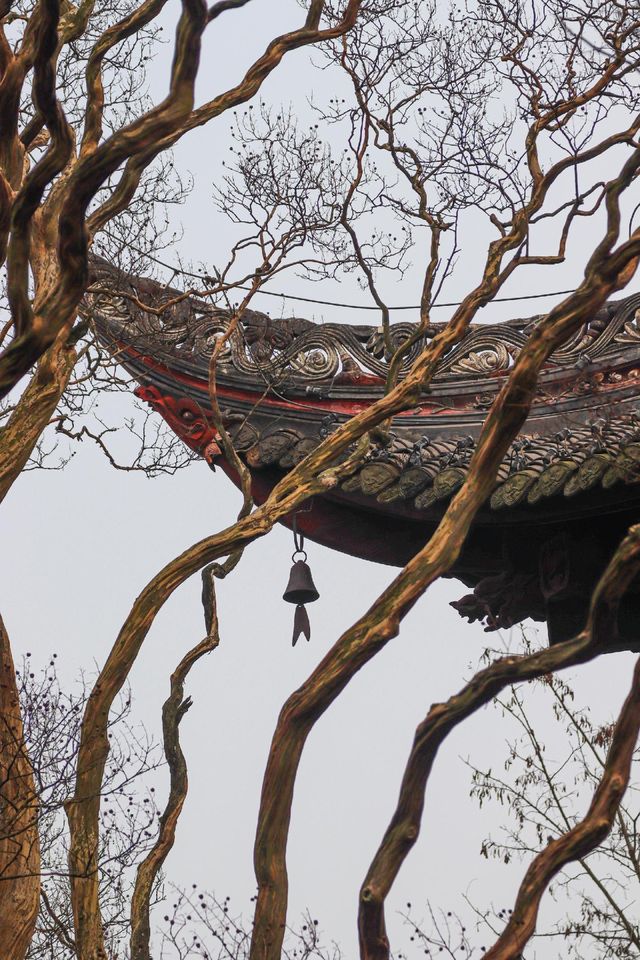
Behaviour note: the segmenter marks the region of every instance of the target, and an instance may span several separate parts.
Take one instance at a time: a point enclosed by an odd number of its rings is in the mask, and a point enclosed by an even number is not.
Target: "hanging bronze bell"
[[[303,604],[315,601],[320,597],[313,581],[311,571],[307,563],[304,560],[300,559],[294,562],[290,573],[289,582],[283,595],[283,599],[288,602],[298,604]]]
[[[304,604],[312,602],[319,598],[319,593],[314,584],[310,568],[307,563],[307,555],[304,549],[304,535],[297,530],[296,518],[294,516],[293,528],[295,551],[292,557],[293,565],[291,569],[287,587],[283,595],[285,601],[296,604],[292,642],[293,647],[302,633],[309,642],[311,634],[310,622]]]

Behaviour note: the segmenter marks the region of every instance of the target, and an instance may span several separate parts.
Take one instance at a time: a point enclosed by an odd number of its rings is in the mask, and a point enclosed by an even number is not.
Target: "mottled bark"
[[[77,940],[82,937],[84,953],[78,952],[81,960],[101,959],[101,928],[97,866],[99,831],[100,790],[109,749],[107,727],[111,705],[124,684],[157,613],[175,589],[207,563],[234,553],[255,539],[270,531],[279,518],[286,516],[307,498],[336,486],[342,470],[349,470],[346,463],[334,471],[326,471],[319,477],[303,467],[297,471],[299,482],[292,492],[281,489],[276,499],[220,533],[199,542],[170,563],[148,584],[137,599],[89,696],[83,719],[79,749],[75,793],[65,804],[70,830],[70,847],[69,858]]]
[[[54,346],[41,358],[28,386],[10,416],[6,424],[0,431],[0,504],[22,471],[42,434],[50,420],[66,387],[77,358],[75,349]]]
[[[88,248],[95,232],[128,207],[137,190],[142,174],[161,151],[171,147],[188,131],[202,125],[255,96],[265,80],[291,50],[341,36],[356,20],[361,0],[348,0],[344,16],[336,25],[325,30],[315,28],[323,5],[313,2],[304,27],[275,38],[238,84],[194,110],[194,94],[202,35],[208,23],[222,12],[222,7],[208,11],[204,0],[183,0],[182,15],[177,28],[169,94],[162,103],[100,143],[103,97],[101,63],[113,46],[159,14],[165,0],[146,0],[139,9],[109,30],[99,39],[89,64],[86,124],[81,150],[60,190],[56,182],[52,189],[58,226],[58,262],[55,281],[44,297],[29,302],[23,223],[28,225],[29,216],[22,217],[17,238],[9,237],[8,262],[11,300],[16,310],[16,337],[0,355],[0,396],[4,398],[59,335],[68,332],[88,281]],[[52,140],[33,178],[34,185],[41,191],[55,178],[68,151],[67,128],[51,99],[49,131]],[[87,210],[100,187],[124,164],[124,169],[112,196],[86,219]],[[36,28],[42,25],[42,57],[45,73],[47,65],[46,27],[51,23],[41,14],[33,19]],[[29,198],[20,196],[18,211],[30,211]],[[6,76],[0,83],[0,119],[2,115],[2,87],[6,85]],[[2,134],[0,130],[0,170],[8,168],[2,161]],[[8,184],[0,180],[0,190],[9,193]],[[9,115],[16,106],[12,100],[7,108]],[[45,76],[41,89],[48,90]],[[19,94],[21,81],[15,83]]]
[[[412,749],[404,772],[397,807],[360,890],[359,929],[361,957],[367,960],[390,960],[390,947],[386,931],[384,906],[385,900],[400,869],[419,836],[427,784],[438,750],[450,732],[460,723],[500,693],[505,687],[588,661],[605,652],[616,641],[616,621],[619,602],[640,568],[640,525],[632,528],[612,559],[594,592],[588,622],[584,631],[575,639],[529,655],[504,657],[481,671],[457,694],[444,703],[433,705],[424,721],[417,728]]]
[[[31,225],[47,187],[64,168],[72,157],[74,136],[57,98],[56,87],[56,63],[58,52],[58,29],[61,11],[59,0],[38,3],[35,31],[35,50],[33,68],[33,102],[50,135],[49,143],[43,155],[26,176],[14,200],[11,213],[11,231],[8,245],[7,264],[7,295],[17,338],[24,333],[34,320],[29,287],[29,264],[31,253]]]
[[[138,186],[143,171],[162,150],[170,148],[189,130],[202,126],[231,109],[252,99],[260,89],[265,80],[279,64],[287,53],[305,46],[341,37],[355,24],[362,0],[348,0],[343,17],[335,26],[324,30],[318,30],[313,25],[318,19],[323,4],[312,3],[304,28],[286,33],[274,39],[268,46],[265,52],[249,69],[240,83],[192,111],[183,127],[168,135],[164,140],[152,141],[142,150],[128,160],[118,186],[111,197],[88,218],[87,225],[91,235],[119,212],[127,208]]]
[[[534,859],[527,871],[520,887],[514,908],[506,927],[496,943],[486,954],[487,960],[519,960],[528,941],[534,933],[541,899],[550,882],[567,864],[585,857],[599,846],[610,832],[629,782],[631,766],[640,728],[640,660],[634,670],[632,687],[618,718],[602,776],[585,817],[566,833],[550,842]]]
[[[1,43],[0,120],[0,159],[6,166],[0,178],[0,256],[11,224],[6,212],[21,184],[24,151],[17,139],[17,106],[23,80],[36,62],[36,95],[42,115],[33,127],[45,122],[52,139],[16,208],[18,230],[11,248],[11,296],[18,335],[0,360],[0,392],[8,390],[55,337],[66,335],[85,287],[87,250],[93,233],[128,205],[149,162],[186,132],[252,97],[288,50],[343,34],[356,19],[358,0],[346,3],[344,19],[329,31],[318,31],[323,3],[312,1],[304,28],[275,39],[239,84],[194,111],[193,91],[201,31],[223,11],[242,6],[242,0],[225,0],[205,10],[199,0],[184,0],[169,97],[148,114],[103,142],[101,61],[118,42],[159,13],[165,0],[149,0],[105,34],[92,53],[87,74],[88,107],[81,155],[51,186],[47,222],[56,226],[44,255],[52,260],[46,284],[36,282],[38,294],[33,305],[28,296],[27,226],[36,193],[46,189],[66,155],[64,118],[58,115],[50,76],[59,6],[38,2],[18,59]],[[126,679],[155,616],[172,591],[206,563],[239,550],[298,507],[308,497],[335,487],[339,473],[330,468],[339,454],[368,431],[419,401],[439,361],[466,333],[479,308],[490,302],[520,263],[546,262],[524,255],[531,221],[561,171],[599,156],[616,143],[632,142],[638,127],[617,134],[542,173],[537,154],[536,134],[598,93],[593,91],[558,106],[537,120],[526,144],[533,185],[531,195],[490,247],[481,284],[467,296],[448,326],[421,355],[407,379],[384,398],[342,428],[276,488],[265,505],[222,533],[204,540],[167,565],[140,594],[93,689],[83,722],[75,795],[67,806],[71,835],[72,887],[79,957],[88,960],[104,956],[99,908],[97,862],[101,782],[108,753],[107,725],[110,707]],[[397,632],[401,619],[427,587],[456,558],[477,509],[490,490],[498,461],[526,416],[538,370],[550,350],[580,324],[621,281],[622,270],[636,254],[635,239],[611,256],[611,245],[618,232],[612,218],[612,231],[595,254],[598,267],[606,259],[610,270],[566,305],[533,337],[528,359],[492,411],[466,486],[454,502],[435,538],[356,626],[344,636],[309,683],[290,700],[282,714],[267,775],[256,850],[256,866],[260,887],[254,948],[255,957],[276,957],[286,914],[287,882],[284,856],[297,763],[310,728],[356,671]],[[86,210],[98,187],[119,168],[122,179],[107,201],[85,221]],[[9,484],[24,452],[38,440],[35,423],[24,437],[16,420],[12,438],[17,444]],[[597,83],[604,92],[617,63],[612,62]],[[37,274],[31,247],[30,268]],[[80,5],[86,14],[92,4]]]
[[[37,819],[38,805],[32,769],[24,741],[22,720],[14,665],[7,633],[0,617],[0,956],[5,960],[24,960],[34,931],[39,907],[40,883],[40,854]]]
[[[174,844],[176,828],[188,791],[188,776],[186,760],[181,748],[179,734],[179,724],[192,703],[190,696],[184,699],[184,682],[193,665],[204,655],[217,647],[219,643],[218,621],[212,572],[207,594],[208,600],[207,618],[208,624],[208,635],[182,658],[170,679],[170,694],[163,706],[163,745],[170,776],[169,795],[160,820],[159,834],[151,850],[138,868],[131,906],[131,960],[152,960],[150,949],[150,901],[154,884],[165,861]]]
[[[272,743],[264,779],[254,854],[254,861],[258,890],[250,960],[279,960],[286,921],[288,890],[286,850],[294,787],[300,758],[308,735],[313,726],[357,672],[399,632],[399,624],[430,584],[448,570],[457,558],[478,509],[491,493],[499,465],[527,416],[535,392],[539,370],[552,351],[601,306],[609,295],[628,281],[636,269],[640,238],[637,234],[613,251],[620,229],[619,195],[634,178],[640,159],[640,150],[636,150],[618,179],[609,183],[607,204],[608,218],[606,233],[587,266],[584,283],[572,295],[551,311],[531,336],[518,357],[511,374],[488,414],[464,484],[452,501],[436,531],[425,547],[417,554],[367,612],[335,645],[301,688],[288,699],[281,712]],[[416,363],[408,379],[426,363],[424,355]],[[396,398],[402,384],[387,395],[387,401]],[[384,406],[383,400],[372,407]]]
[[[635,236],[610,257],[611,275],[605,280],[597,273],[549,316],[554,321],[537,332],[519,367],[520,372],[494,406],[470,474],[470,481],[456,497],[431,544],[420,552],[362,620],[338,642],[302,690],[289,699],[281,714],[265,779],[256,850],[256,868],[260,889],[256,916],[255,957],[277,957],[284,927],[287,898],[285,856],[292,793],[299,758],[310,728],[352,677],[397,631],[400,621],[428,585],[454,562],[476,510],[490,493],[498,463],[526,416],[540,366],[556,344],[571,334],[623,280],[622,274],[637,253],[638,240]],[[136,601],[92,690],[83,719],[75,794],[67,805],[71,836],[70,859],[74,897],[79,925],[95,930],[99,922],[98,887],[95,859],[97,854],[100,786],[108,752],[107,725],[110,706],[122,687],[159,609],[178,586],[204,565],[240,549],[270,531],[278,520],[288,515],[309,497],[332,489],[349,468],[347,462],[334,470],[330,465],[351,444],[385,419],[415,402],[441,356],[461,337],[485,295],[484,287],[466,299],[454,323],[439,335],[417,360],[410,374],[391,392],[335,431],[328,439],[278,484],[264,505],[230,527],[199,542],[167,565],[145,588]],[[92,950],[92,935],[86,935],[87,950]],[[82,954],[91,960],[99,953]]]
[[[609,220],[607,232],[587,270],[587,278],[575,294],[558,306],[534,332],[509,381],[490,413],[467,482],[452,503],[432,542],[414,559],[362,620],[340,640],[306,686],[287,703],[281,716],[266,776],[256,849],[256,870],[259,882],[254,957],[276,958],[284,927],[287,900],[285,856],[291,799],[299,757],[309,729],[360,667],[396,633],[401,619],[431,582],[455,561],[477,509],[491,492],[498,463],[526,417],[535,388],[538,370],[551,351],[596,311],[611,292],[623,286],[635,268],[640,242],[636,235],[613,251],[619,230],[618,195],[635,176],[640,150],[636,152],[609,189]],[[107,725],[110,707],[127,677],[156,614],[174,590],[202,566],[238,550],[269,531],[278,520],[294,511],[307,497],[330,490],[347,467],[332,469],[331,465],[344,450],[378,424],[416,403],[441,358],[464,334],[479,308],[496,294],[509,271],[499,271],[500,258],[518,242],[523,225],[491,247],[481,284],[465,298],[450,324],[424,350],[403,382],[341,427],[279,483],[263,506],[220,533],[202,540],[166,566],[144,589],[131,610],[90,696],[83,721],[75,792],[67,807],[71,833],[70,862],[77,923],[86,947],[82,959],[93,960],[100,929],[96,865],[100,785],[108,752]]]

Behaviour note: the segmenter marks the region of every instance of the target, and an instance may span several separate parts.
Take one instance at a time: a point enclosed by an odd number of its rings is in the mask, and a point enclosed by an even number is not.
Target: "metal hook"
[[[307,554],[304,548],[304,535],[302,531],[298,531],[297,522],[297,516],[295,513],[293,517],[292,528],[295,549],[291,559],[294,563],[298,559],[302,559],[305,563],[307,560]]]
[[[304,534],[302,531],[298,531],[297,522],[297,516],[295,513],[293,517],[292,527],[293,537],[294,537],[295,553],[304,553]]]

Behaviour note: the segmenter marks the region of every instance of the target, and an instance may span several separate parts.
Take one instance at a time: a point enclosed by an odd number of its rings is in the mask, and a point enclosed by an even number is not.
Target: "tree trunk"
[[[54,345],[41,360],[29,384],[4,428],[0,429],[0,504],[8,492],[16,478],[20,475],[41,435],[50,420],[65,389],[77,358],[74,348],[58,347]]]
[[[0,957],[4,960],[24,960],[33,935],[39,908],[40,886],[40,853],[37,818],[38,808],[33,773],[23,738],[23,728],[14,665],[6,630],[0,617]]]

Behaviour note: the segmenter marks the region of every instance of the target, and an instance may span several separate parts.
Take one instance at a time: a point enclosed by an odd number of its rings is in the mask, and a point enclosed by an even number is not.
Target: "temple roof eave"
[[[492,513],[538,510],[537,503],[560,498],[551,512],[570,509],[591,489],[630,488],[635,484],[640,438],[637,389],[640,382],[640,294],[610,303],[553,355],[540,375],[538,390],[527,422],[503,461],[489,506]],[[236,431],[244,430],[241,451],[253,471],[268,468],[286,470],[341,422],[383,395],[386,369],[379,329],[371,326],[321,325],[302,320],[278,321],[249,310],[220,357],[216,378],[220,404]],[[476,325],[446,357],[417,407],[394,418],[388,444],[375,446],[357,471],[343,482],[342,494],[365,499],[379,511],[436,514],[464,480],[485,415],[539,317],[497,325]],[[100,337],[119,353],[120,360],[141,385],[141,393],[192,447],[202,452],[213,435],[208,418],[208,366],[214,339],[225,332],[229,315],[191,297],[161,316],[146,314],[117,292],[123,284],[136,291],[136,278],[116,276],[102,265],[102,282],[110,276],[116,290],[111,300],[100,293],[86,304],[86,313],[94,317]],[[144,297],[159,303],[174,292],[145,280]],[[411,324],[396,324],[391,330],[398,343],[416,329]]]

